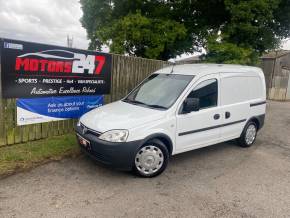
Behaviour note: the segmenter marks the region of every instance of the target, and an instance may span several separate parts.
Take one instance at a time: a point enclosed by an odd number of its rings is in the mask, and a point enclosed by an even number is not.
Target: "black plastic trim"
[[[266,101],[261,101],[263,102],[259,102],[250,104],[250,107],[252,107],[260,105],[266,104]]]
[[[134,157],[137,150],[142,144],[144,140],[140,140],[125,142],[110,142],[102,140],[97,137],[89,132],[83,133],[81,128],[78,125],[76,128],[76,133],[83,138],[90,142],[90,149],[88,150],[86,149],[79,143],[82,150],[83,151],[96,161],[115,168],[123,170],[131,170],[134,162]]]
[[[200,129],[190,131],[179,133],[178,136],[181,136],[195,133],[209,130],[222,127],[232,125],[239,123],[245,122],[248,119],[244,119],[240,120],[224,124],[213,126]]]
[[[257,119],[259,124],[258,130],[260,130],[264,125],[265,118],[265,114],[263,114],[253,117],[250,119],[248,120]]]
[[[159,138],[159,141],[161,137],[162,138],[166,140],[169,144],[167,145],[169,146],[168,149],[169,149],[168,151],[171,156],[173,149],[173,144],[171,138],[167,135],[163,133],[156,133],[152,134],[148,136],[144,139],[142,140],[143,144],[142,142],[141,146],[145,144],[147,142],[153,139]]]

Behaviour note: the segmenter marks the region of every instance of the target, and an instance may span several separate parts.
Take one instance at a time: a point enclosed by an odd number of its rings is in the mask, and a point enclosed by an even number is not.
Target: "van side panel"
[[[254,77],[249,77],[247,78],[248,82],[247,86],[248,90],[248,98],[249,100],[262,99],[263,97],[263,82],[261,77],[257,76],[252,76]]]
[[[256,75],[244,73],[245,74],[237,74],[223,73],[222,76],[222,85],[223,83],[222,97],[221,101],[222,105],[227,105],[239,103],[247,101],[252,102],[261,100],[265,100],[263,95],[264,93],[263,80],[257,73]]]
[[[257,73],[257,77],[260,79],[255,81],[253,80],[252,79],[253,83],[252,86],[257,89],[260,89],[256,92],[260,91],[260,93],[258,97],[250,100],[250,115],[249,119],[254,117],[258,119],[259,121],[259,128],[263,127],[266,110],[266,87],[264,74],[261,69],[259,73]]]
[[[239,137],[240,133],[241,133],[250,114],[249,105],[249,89],[247,88],[248,84],[248,77],[244,76],[244,74],[240,73],[221,73],[221,103],[222,111],[223,127],[221,127],[221,136],[224,141]]]
[[[262,72],[245,72],[243,73],[221,73],[221,104],[223,108],[224,115],[223,120],[224,127],[222,127],[222,136],[224,140],[238,138],[241,134],[247,121],[252,118],[256,118],[261,121],[262,125],[265,113],[266,103],[265,79]],[[237,124],[227,126],[227,122],[237,122]],[[226,114],[231,115],[227,118]]]
[[[224,105],[230,105],[247,101],[248,97],[248,89],[246,88],[248,82],[247,77],[237,76],[230,76],[232,75],[223,74],[221,80],[221,104]]]

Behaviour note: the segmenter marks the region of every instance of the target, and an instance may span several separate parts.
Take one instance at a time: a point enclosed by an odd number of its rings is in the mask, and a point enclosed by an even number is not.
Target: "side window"
[[[198,84],[194,89],[188,96],[188,98],[198,98],[199,100],[200,109],[206,108],[213,107],[217,106],[218,94],[218,83],[216,79],[209,79]]]

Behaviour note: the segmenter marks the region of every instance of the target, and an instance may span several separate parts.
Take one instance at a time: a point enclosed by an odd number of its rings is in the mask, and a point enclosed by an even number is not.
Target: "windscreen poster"
[[[53,96],[91,95],[101,95],[110,93],[111,79],[111,66],[112,58],[110,54],[69,48],[42,44],[6,39],[0,39],[2,94],[4,98],[35,98]]]
[[[17,99],[16,103],[17,107],[17,125],[24,125],[54,121],[56,121],[74,118],[78,118],[87,112],[91,110],[99,107],[103,105],[103,95],[99,96],[73,96],[55,97],[33,98],[29,98]]]

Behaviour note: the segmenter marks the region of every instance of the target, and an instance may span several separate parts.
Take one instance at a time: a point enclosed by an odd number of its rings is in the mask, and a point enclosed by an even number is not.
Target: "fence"
[[[16,99],[0,99],[0,146],[10,145],[40,139],[72,132],[75,124],[76,124],[76,120],[65,120],[45,123],[22,126],[16,126]],[[128,93],[135,86],[151,73],[167,65],[167,62],[132,57],[128,57],[119,55],[113,55],[112,60],[112,72],[111,95],[105,95],[105,103],[107,103],[118,100]],[[0,97],[1,95],[1,86],[0,88]]]

